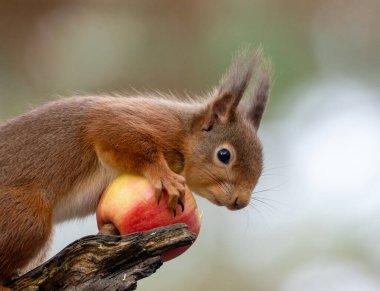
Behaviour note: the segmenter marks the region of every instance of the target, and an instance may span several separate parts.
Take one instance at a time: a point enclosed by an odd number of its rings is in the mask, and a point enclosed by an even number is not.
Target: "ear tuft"
[[[258,127],[259,128],[265,109],[269,95],[272,81],[272,66],[270,60],[263,60],[261,65],[260,72],[257,78],[257,82],[254,89],[252,93],[249,97],[251,104],[247,113],[247,117],[257,131]]]
[[[221,80],[218,89],[218,95],[230,94],[236,97],[238,103],[243,95],[251,80],[253,72],[257,65],[258,61],[261,57],[262,53],[262,49],[261,48],[256,51],[252,53],[248,48],[238,54],[231,66],[227,72]]]
[[[219,121],[225,123],[234,120],[236,110],[241,99],[250,82],[254,70],[261,56],[261,49],[260,49],[253,53],[247,49],[240,53],[232,64],[230,68],[221,80],[216,92],[216,96],[213,98],[208,106],[207,112],[208,116],[205,123],[204,128],[211,128],[214,122]]]

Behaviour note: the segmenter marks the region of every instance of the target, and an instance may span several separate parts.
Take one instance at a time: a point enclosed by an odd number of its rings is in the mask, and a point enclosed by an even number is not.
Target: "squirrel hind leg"
[[[26,273],[40,265],[48,259],[48,255],[53,243],[54,231],[51,231],[51,232],[46,241],[44,245],[41,245],[41,248],[38,253],[34,256],[32,258],[25,266],[18,270],[18,275],[21,275]]]
[[[51,234],[52,228],[52,214],[51,207],[43,197],[41,193],[31,191],[31,189],[20,189],[20,187],[4,187],[0,186],[0,274],[0,282],[5,282],[17,274],[18,270],[26,266],[31,260],[37,256],[47,243]]]

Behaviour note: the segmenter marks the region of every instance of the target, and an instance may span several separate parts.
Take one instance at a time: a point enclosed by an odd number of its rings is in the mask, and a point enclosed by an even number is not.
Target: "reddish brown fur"
[[[11,277],[17,269],[23,267],[30,259],[34,257],[45,244],[47,240],[52,227],[51,217],[52,207],[44,198],[45,195],[39,193],[28,186],[13,188],[2,187],[1,189],[5,195],[1,195],[0,206],[1,211],[0,214],[0,231],[1,235],[0,244],[0,262],[1,270],[0,274],[2,279],[7,279]],[[29,193],[32,195],[25,195]]]
[[[169,207],[174,210],[183,199],[185,179],[190,188],[216,204],[226,206],[230,209],[239,209],[247,205],[262,170],[262,150],[256,132],[266,104],[268,90],[255,90],[251,97],[251,105],[247,108],[237,108],[250,80],[252,72],[260,58],[259,53],[252,57],[247,55],[239,59],[222,80],[218,90],[204,103],[185,103],[159,98],[129,97],[73,97],[49,103],[7,122],[0,129],[0,281],[7,280],[34,257],[47,242],[56,213],[68,211],[62,219],[82,216],[94,211],[100,195],[115,173],[127,172],[145,175],[156,188],[157,199],[164,188],[169,195]],[[216,158],[215,152],[221,146],[229,148],[234,156],[228,165],[223,165]],[[269,84],[270,74],[263,73],[264,79],[258,84]],[[95,185],[92,193],[84,194],[89,182]]]

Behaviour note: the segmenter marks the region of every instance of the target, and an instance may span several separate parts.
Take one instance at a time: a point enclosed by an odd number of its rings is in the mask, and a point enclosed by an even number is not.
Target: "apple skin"
[[[180,223],[186,223],[189,230],[198,236],[201,224],[201,213],[198,209],[194,198],[188,187],[186,187],[185,202],[184,201],[185,209],[182,213],[181,206],[177,206],[176,215],[174,218],[173,212],[167,207],[168,197],[164,192],[158,205],[154,193],[154,188],[145,177],[129,174],[123,174],[115,179],[109,186],[102,195],[97,208],[97,224],[99,230],[104,224],[113,223],[122,235],[149,230],[157,227]],[[161,256],[163,262],[173,259],[181,254],[191,246],[185,246],[168,251]]]

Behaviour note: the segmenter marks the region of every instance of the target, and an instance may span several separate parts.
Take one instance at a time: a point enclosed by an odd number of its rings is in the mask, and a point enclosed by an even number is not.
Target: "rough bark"
[[[154,273],[162,264],[160,255],[171,249],[192,244],[195,239],[195,235],[188,231],[186,224],[178,224],[169,226],[157,228],[149,231],[132,234],[126,236],[108,235],[109,233],[113,233],[112,228],[101,231],[100,234],[84,237],[69,245],[48,261],[35,269],[9,282],[6,286],[14,290],[135,290],[137,286],[137,281]],[[101,233],[108,233],[107,235]]]

